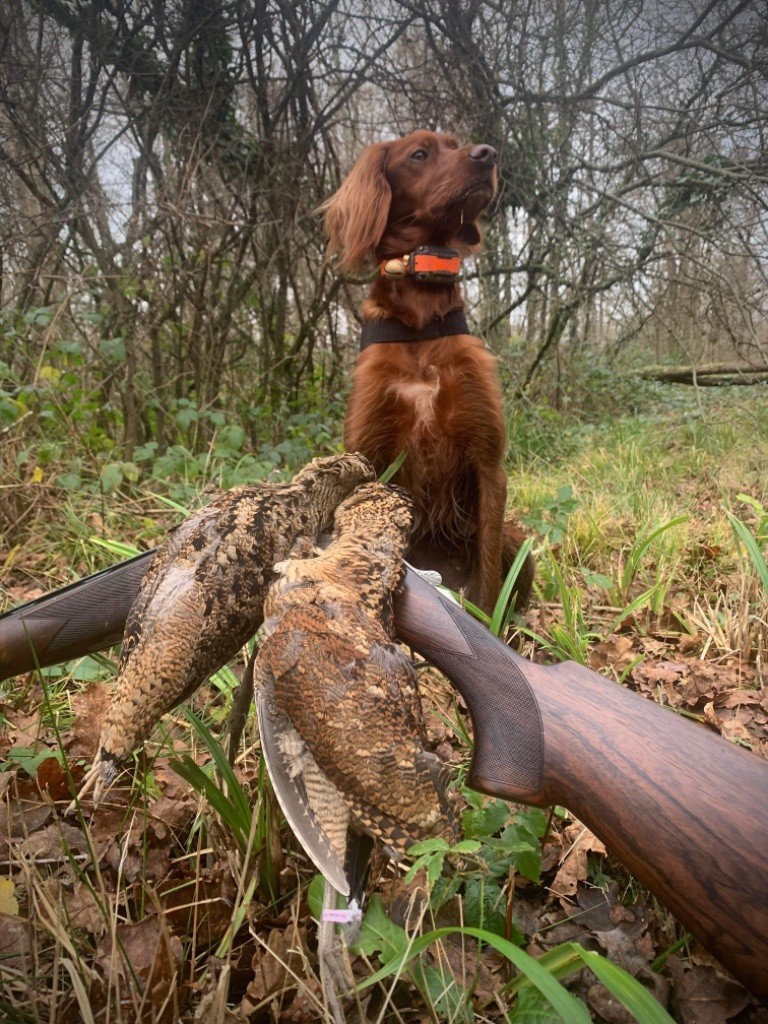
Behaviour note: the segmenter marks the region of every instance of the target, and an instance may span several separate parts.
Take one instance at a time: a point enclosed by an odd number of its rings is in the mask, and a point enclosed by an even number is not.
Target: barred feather
[[[308,558],[290,558],[275,567],[278,576],[268,592],[264,609],[273,630],[263,643],[257,659],[256,683],[267,690],[277,712],[288,720],[327,779],[327,787],[305,786],[306,797],[318,822],[324,816],[324,793],[339,793],[350,812],[352,825],[384,843],[393,857],[400,858],[415,841],[436,836],[453,837],[447,810],[449,804],[437,758],[425,750],[426,739],[411,661],[391,640],[391,598],[403,575],[403,558],[413,520],[411,499],[400,489],[372,483],[361,486],[337,508],[331,544]],[[299,834],[300,841],[311,844],[312,836]],[[341,855],[335,869],[344,867]],[[281,785],[291,785],[284,776]]]
[[[360,484],[373,478],[371,464],[360,455],[342,455],[313,460],[288,483],[238,487],[223,493],[172,531],[154,556],[127,620],[116,688],[99,739],[99,757],[85,781],[83,792],[95,783],[95,797],[115,773],[116,765],[145,739],[163,715],[192,694],[211,675],[230,660],[262,624],[266,589],[274,577],[273,563],[286,557],[297,537],[314,538],[330,525],[336,505]]]

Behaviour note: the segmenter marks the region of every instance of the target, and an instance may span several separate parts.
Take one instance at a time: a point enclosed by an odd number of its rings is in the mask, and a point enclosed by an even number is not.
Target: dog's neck
[[[425,284],[406,278],[393,280],[379,276],[373,283],[361,308],[363,323],[394,317],[409,326],[420,328],[435,318],[444,318],[451,310],[462,309],[464,305],[460,285],[456,282],[443,285]]]

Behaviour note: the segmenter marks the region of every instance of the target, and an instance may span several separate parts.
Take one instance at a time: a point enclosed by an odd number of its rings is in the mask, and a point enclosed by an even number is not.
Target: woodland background
[[[15,0],[0,7],[0,424],[7,429],[27,409],[26,388],[48,376],[75,415],[89,407],[89,448],[97,459],[118,442],[128,463],[182,447],[199,451],[226,425],[225,444],[245,449],[284,442],[292,417],[338,410],[356,348],[360,282],[342,280],[326,262],[318,208],[368,142],[425,126],[493,144],[499,150],[501,188],[487,222],[485,251],[468,275],[473,322],[499,355],[509,396],[563,406],[582,374],[654,362],[766,364],[766,184],[768,165],[768,20],[758,0],[528,0],[524,2],[304,0]]]
[[[498,356],[507,409],[510,502],[534,540],[538,580],[526,617],[513,617],[509,637],[525,655],[543,661],[574,659],[763,755],[768,755],[768,393],[768,12],[758,0],[0,0],[0,612],[154,544],[214,488],[288,475],[312,457],[338,449],[364,280],[343,279],[326,259],[318,205],[333,192],[365,144],[422,127],[441,129],[499,150],[500,192],[486,219],[485,250],[464,269],[470,319]],[[274,809],[253,724],[225,786],[210,769],[245,659],[221,669],[186,708],[166,717],[96,816],[62,816],[95,749],[116,672],[116,651],[0,683],[0,1018],[14,1024],[316,1023],[324,1010],[316,970],[312,870]],[[406,884],[391,872],[371,901],[353,966],[371,1018],[378,1021],[537,1024],[557,1018],[551,1002],[492,945],[509,939],[568,989],[567,1023],[766,1024],[768,1016],[578,822],[465,793],[464,830],[479,851],[424,897],[424,872]],[[431,742],[462,776],[471,751],[466,721],[449,684],[421,666],[420,677]],[[603,982],[585,964],[586,950],[622,967],[653,994],[653,1007],[634,1017]],[[485,931],[483,944],[443,938],[395,970],[415,931],[443,921]],[[425,872],[435,881],[445,856],[437,851]]]

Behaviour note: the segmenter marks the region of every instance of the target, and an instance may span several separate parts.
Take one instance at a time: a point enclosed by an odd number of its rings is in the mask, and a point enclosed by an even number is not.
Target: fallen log
[[[699,366],[687,366],[653,365],[634,371],[634,375],[647,380],[654,380],[666,383],[677,383],[702,386],[746,385],[756,384],[768,380],[768,365],[754,366],[746,364],[724,363],[712,363]]]

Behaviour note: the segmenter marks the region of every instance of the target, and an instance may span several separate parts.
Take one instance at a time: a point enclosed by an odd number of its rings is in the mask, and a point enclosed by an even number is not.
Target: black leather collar
[[[437,318],[427,323],[422,328],[410,327],[395,317],[365,323],[362,327],[360,351],[372,344],[389,343],[415,342],[462,334],[470,334],[464,310],[453,310],[443,318]]]

